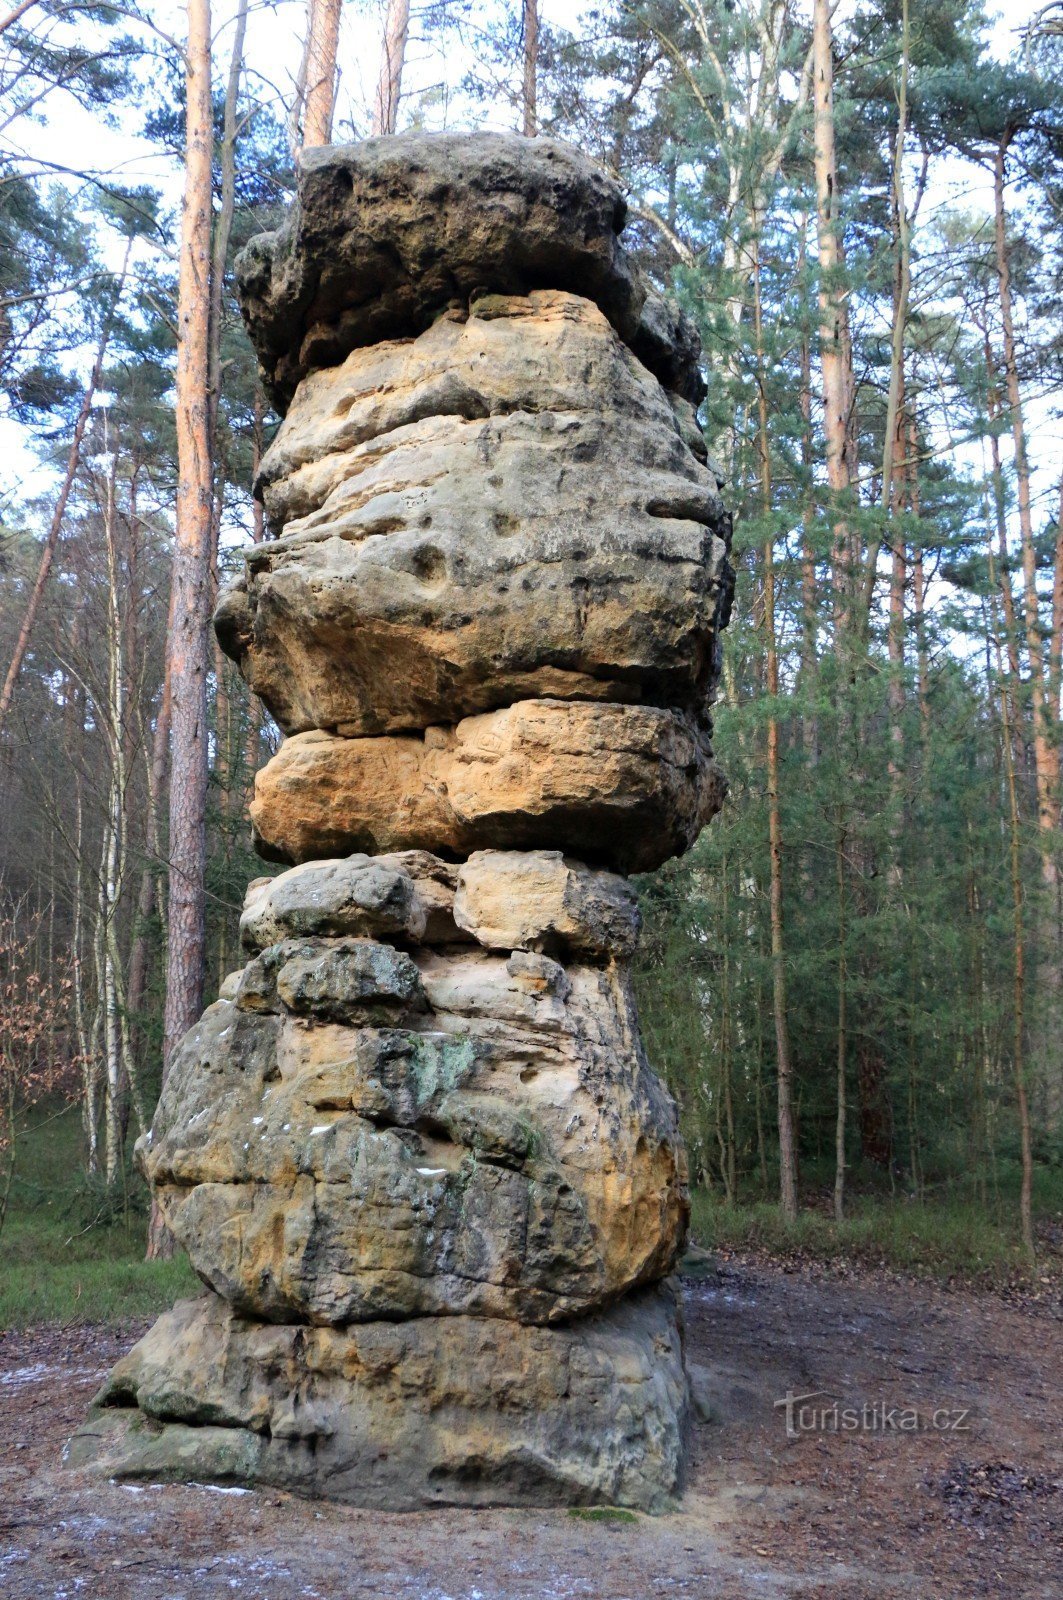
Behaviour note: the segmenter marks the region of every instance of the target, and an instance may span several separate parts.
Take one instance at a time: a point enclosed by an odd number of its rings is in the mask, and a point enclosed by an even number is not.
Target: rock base
[[[118,1478],[270,1485],[367,1508],[406,1511],[441,1505],[481,1506],[618,1505],[655,1513],[670,1508],[679,1491],[690,1402],[678,1294],[668,1283],[566,1327],[532,1327],[497,1319],[455,1316],[332,1327],[266,1324],[244,1320],[214,1293],[176,1304],[115,1367],[67,1451],[67,1463]]]

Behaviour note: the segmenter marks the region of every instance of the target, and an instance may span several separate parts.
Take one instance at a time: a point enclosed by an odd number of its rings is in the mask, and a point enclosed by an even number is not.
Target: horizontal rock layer
[[[726,787],[704,735],[684,716],[649,707],[535,699],[462,721],[453,729],[430,728],[425,735],[346,739],[315,731],[289,738],[257,776],[251,812],[258,851],[270,860],[298,862],[357,851],[377,852],[417,848],[451,857],[489,848],[561,849],[623,872],[648,871],[687,849],[722,802]]]
[[[669,1271],[685,1234],[688,1198],[674,1103],[644,1062],[627,969],[561,965],[544,955],[517,951],[508,957],[474,949],[400,951],[375,941],[351,938],[287,940],[252,959],[227,999],[212,1005],[175,1052],[151,1132],[138,1142],[137,1154],[165,1216],[200,1276],[243,1313],[273,1320],[339,1324],[376,1318],[471,1313],[544,1323],[579,1315]]]
[[[310,861],[273,877],[254,880],[248,887],[240,923],[241,943],[252,955],[285,941],[311,936],[351,936],[433,946],[474,942],[493,950],[525,950],[561,956],[567,953],[597,961],[629,958],[636,946],[642,920],[633,888],[619,875],[593,870],[557,851],[483,851],[475,852],[459,867],[422,851]]]
[[[581,863],[567,859],[558,851],[482,851],[473,853],[457,874],[454,916],[457,924],[485,947],[504,950],[537,950],[552,954],[568,951],[586,957],[622,960],[634,953],[642,923],[634,890],[619,875],[590,871]]]
[[[541,293],[522,299],[483,298],[468,319],[443,318],[413,343],[390,343],[354,352],[342,365],[306,377],[261,469],[270,521],[283,538],[254,547],[242,578],[221,596],[216,618],[219,640],[287,733],[319,727],[353,735],[419,729],[541,695],[701,707],[715,675],[717,636],[730,602],[729,525],[712,472],[695,456],[663,389],[622,344],[596,306],[571,294]]]
[[[519,294],[537,288],[565,288],[595,301],[637,355],[665,384],[696,403],[705,391],[698,367],[700,344],[690,320],[652,290],[619,241],[627,209],[619,184],[573,147],[553,140],[495,133],[439,135],[412,132],[353,144],[303,150],[298,163],[296,205],[282,229],[253,239],[236,262],[239,297],[266,385],[282,413],[307,373],[336,364],[357,347],[422,331],[448,305],[483,290]]]
[[[214,1295],[177,1303],[112,1371],[88,1419],[67,1449],[67,1463],[121,1478],[271,1485],[367,1507],[399,1512],[434,1505],[538,1505],[604,1503],[653,1511],[667,1510],[679,1488],[689,1400],[676,1298],[668,1286],[633,1297],[603,1315],[570,1328],[543,1329],[464,1317],[367,1324],[344,1329],[271,1326],[245,1321]]]

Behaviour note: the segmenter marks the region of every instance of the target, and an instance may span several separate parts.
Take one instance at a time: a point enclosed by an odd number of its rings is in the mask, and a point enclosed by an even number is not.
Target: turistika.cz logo
[[[940,1407],[928,1412],[917,1407],[880,1400],[846,1403],[826,1391],[798,1393],[788,1389],[785,1395],[774,1402],[774,1409],[784,1411],[786,1436],[792,1439],[807,1434],[850,1434],[946,1432],[960,1433],[971,1431],[970,1408]]]

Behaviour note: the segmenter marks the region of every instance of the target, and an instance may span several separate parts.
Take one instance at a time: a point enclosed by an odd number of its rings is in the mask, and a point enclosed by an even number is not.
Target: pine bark
[[[1036,1056],[1046,1119],[1053,1128],[1063,1121],[1063,1071],[1054,1034],[1063,987],[1063,909],[1059,871],[1060,823],[1059,722],[1052,703],[1050,662],[1046,664],[1037,585],[1037,557],[1034,538],[1031,479],[1018,369],[1004,193],[1007,149],[1006,139],[999,146],[994,157],[994,230],[996,267],[1003,337],[1004,378],[1012,431],[1023,577],[1023,608],[1029,676],[1042,888],[1038,961],[1040,1015],[1036,1020]]]
[[[304,109],[302,129],[302,144],[304,148],[326,145],[331,142],[337,78],[337,58],[342,0],[308,0],[305,63]],[[246,5],[241,8],[246,16]]]
[[[786,1221],[794,1222],[797,1215],[797,1176],[793,1110],[793,1071],[788,1022],[783,897],[783,852],[779,776],[779,730],[776,710],[779,693],[778,652],[775,629],[774,535],[769,526],[763,546],[763,588],[767,694],[770,702],[767,723],[767,782],[770,870],[770,916],[773,1000],[777,1069],[777,1106],[780,1172],[780,1204]],[[761,291],[759,240],[754,239],[754,321],[758,375],[758,435],[763,516],[770,522],[772,507],[772,481],[766,389]]]
[[[820,357],[823,393],[825,450],[828,485],[837,501],[845,498],[852,486],[849,428],[853,386],[847,304],[843,285],[833,92],[833,46],[829,0],[813,0],[813,38],[814,168],[817,203],[817,233],[820,279]],[[835,609],[840,632],[846,632],[851,622],[852,557],[849,527],[840,509],[836,508],[834,555],[835,583]]]
[[[163,1059],[164,1078],[177,1043],[198,1018],[204,1001],[206,808],[208,764],[207,681],[210,661],[208,627],[213,491],[213,469],[209,389],[213,123],[211,119],[210,0],[189,0],[187,10],[185,179],[178,288],[178,342],[176,384],[178,482],[169,660],[171,692],[171,769],[168,860],[169,874],[167,972]],[[153,1216],[149,1256],[167,1250],[158,1216]]]
[[[537,85],[539,33],[538,0],[523,0],[523,89],[522,94],[523,130],[524,136],[533,137],[537,132]]]
[[[372,127],[374,136],[395,134],[396,129],[410,18],[410,0],[389,0]]]

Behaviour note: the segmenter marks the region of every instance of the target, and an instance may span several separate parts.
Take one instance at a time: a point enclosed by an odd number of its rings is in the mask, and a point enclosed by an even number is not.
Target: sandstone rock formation
[[[290,870],[250,884],[240,925],[246,960],[181,1044],[139,1158],[160,1207],[207,1290],[169,1313],[111,1374],[70,1456],[115,1475],[270,1483],[374,1506],[604,1501],[660,1509],[680,1488],[688,1394],[672,1271],[687,1227],[686,1171],[673,1102],[644,1059],[628,967],[640,932],[636,899],[625,878],[687,849],[723,799],[707,713],[730,596],[727,518],[696,422],[698,342],[685,319],[652,291],[619,244],[624,203],[615,184],[572,149],[538,138],[410,135],[304,154],[297,203],[287,227],[251,245],[240,267],[244,311],[271,391],[287,412],[259,478],[273,533],[218,603],[217,636],[289,736],[257,778],[252,816],[259,852]]]
[[[697,404],[703,396],[697,333],[685,317],[653,291],[619,242],[627,211],[620,185],[575,149],[548,139],[521,142],[505,134],[423,136],[417,132],[301,152],[298,198],[286,226],[252,241],[237,266],[242,306],[267,384],[282,412],[307,374],[336,365],[354,348],[421,332],[453,301],[464,303],[479,290],[519,294],[538,287],[569,289],[597,305],[663,385]]]
[[[666,1287],[642,1292],[622,1305],[566,1326],[548,1328],[476,1317],[435,1317],[323,1327],[245,1321],[217,1296],[178,1303],[112,1371],[90,1418],[69,1447],[69,1464],[156,1482],[168,1479],[269,1485],[391,1511],[416,1510],[430,1505],[611,1504],[657,1511],[669,1506],[684,1448],[687,1384],[675,1295]]]
[[[419,338],[356,349],[342,364],[306,377],[260,472],[269,520],[284,536],[259,547],[219,610],[220,637],[286,733],[324,727],[351,736],[419,729],[539,696],[694,708],[704,704],[712,676],[717,622],[726,599],[725,520],[715,476],[688,446],[666,392],[625,346],[594,304],[553,290],[522,297],[483,296],[441,318]],[[609,518],[601,518],[602,484],[609,484]]]
[[[624,872],[651,870],[688,847],[721,803],[724,785],[704,733],[681,715],[656,708],[582,702],[531,701],[465,720],[452,728],[430,727],[422,734],[345,740],[317,729],[288,739],[257,777],[251,814],[260,853],[272,861],[299,862],[340,851],[386,851],[430,844],[452,856],[483,848],[565,848]]]

